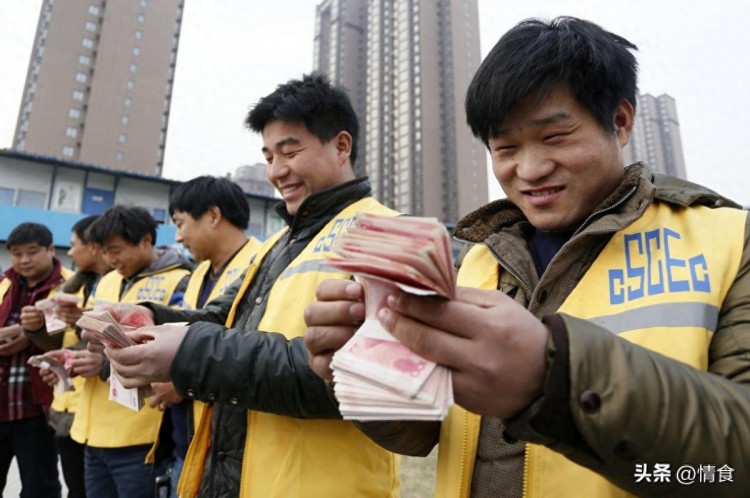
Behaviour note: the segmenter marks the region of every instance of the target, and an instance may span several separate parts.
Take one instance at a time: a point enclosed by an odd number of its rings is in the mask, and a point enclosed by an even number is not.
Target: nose
[[[270,182],[274,184],[279,180],[283,178],[289,174],[290,170],[285,161],[283,157],[279,155],[274,157],[267,165],[266,170],[267,177]]]
[[[175,234],[175,241],[178,243],[182,243],[183,239],[183,237],[180,229],[178,229]]]
[[[528,182],[535,182],[545,178],[553,172],[555,168],[555,162],[545,153],[543,148],[537,147],[527,147],[517,153],[516,175],[521,179]]]

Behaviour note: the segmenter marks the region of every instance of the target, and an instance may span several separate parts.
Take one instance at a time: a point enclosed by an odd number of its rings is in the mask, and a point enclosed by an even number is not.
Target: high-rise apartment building
[[[163,163],[172,89],[184,0],[140,0],[118,1],[90,0],[44,0],[43,2],[12,148],[22,151],[151,175],[160,175]]]
[[[409,214],[435,217],[449,223],[488,201],[486,151],[481,142],[474,139],[465,121],[463,103],[467,87],[480,62],[477,1],[473,0],[327,0],[318,6],[316,33],[316,70],[327,72],[334,82],[348,88],[355,102],[361,97],[352,92],[365,77],[365,107],[362,140],[366,151],[365,170],[371,180],[376,197],[388,205]],[[348,41],[340,34],[347,29],[349,38],[356,38],[348,19],[367,5],[365,29],[359,35],[367,38],[364,59],[356,57],[340,57],[332,64],[332,55],[349,49],[340,45]],[[342,65],[351,65],[357,69],[336,69]]]
[[[357,176],[366,175],[367,150],[365,140],[366,90],[366,20],[368,0],[325,0],[316,7],[316,16],[313,65],[316,71],[326,74],[332,82],[346,89],[359,120],[360,128],[360,138],[354,167]]]
[[[657,98],[649,94],[638,95],[635,122],[629,143],[624,150],[625,163],[629,164],[636,161],[644,161],[655,171],[687,179],[675,99],[665,93]]]

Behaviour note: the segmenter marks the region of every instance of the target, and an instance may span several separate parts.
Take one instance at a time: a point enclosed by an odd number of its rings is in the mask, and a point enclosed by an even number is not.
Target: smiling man
[[[52,389],[43,382],[38,369],[30,367],[27,362],[30,356],[43,353],[42,349],[30,340],[20,327],[25,315],[37,320],[38,310],[33,306],[37,301],[47,298],[58,289],[70,275],[55,257],[52,234],[46,226],[31,222],[18,224],[9,234],[6,244],[10,253],[11,265],[0,277],[0,328],[17,325],[16,332],[0,339],[0,496],[4,488],[9,468],[14,456],[18,464],[22,485],[21,496],[36,496],[59,497],[61,492],[57,471],[57,459],[52,429],[47,424],[46,413],[52,400]],[[47,336],[42,315],[33,330],[42,329],[41,334]]]
[[[315,300],[315,289],[322,280],[332,278],[349,280],[352,276],[328,268],[325,264],[335,238],[349,227],[358,212],[396,215],[372,198],[368,179],[356,179],[353,171],[359,132],[357,118],[344,91],[330,85],[323,76],[314,75],[282,84],[249,112],[246,123],[251,130],[262,134],[268,179],[284,198],[276,210],[288,226],[266,240],[249,267],[243,280],[200,310],[181,312],[151,305],[157,323],[188,321],[191,327],[157,327],[141,331],[151,342],[108,353],[126,385],[171,380],[182,395],[210,403],[187,455],[179,496],[246,497],[395,497],[399,495],[398,457],[374,444],[349,422],[343,421],[325,383],[311,371],[303,342],[305,305]]]
[[[643,162],[624,167],[622,150],[631,136],[636,100],[636,62],[632,43],[585,20],[564,17],[548,22],[528,19],[502,36],[476,72],[466,97],[467,122],[491,152],[494,174],[508,198],[488,204],[458,222],[455,237],[473,244],[459,271],[457,299],[451,301],[394,294],[379,315],[382,324],[416,353],[452,369],[456,405],[442,424],[397,422],[363,425],[363,430],[386,447],[403,454],[427,454],[439,440],[436,497],[521,497],[720,496],[745,496],[750,485],[750,264],[748,213],[714,192],[682,180],[652,173]],[[317,290],[320,301],[308,307],[306,339],[315,371],[330,379],[330,355],[349,339],[362,315],[361,288],[355,283],[326,282]],[[688,485],[680,483],[678,471],[701,476]],[[711,472],[724,472],[725,482],[711,479]]]
[[[70,433],[72,439],[81,444],[85,444],[84,453],[85,486],[87,495],[99,497],[152,497],[154,492],[154,480],[161,470],[159,465],[152,465],[150,455],[157,439],[162,413],[152,407],[146,407],[137,412],[109,400],[109,364],[105,362],[99,376],[87,377],[82,390],[78,408]],[[155,248],[157,223],[145,208],[117,205],[109,208],[89,227],[88,238],[100,247],[104,261],[114,269],[100,279],[89,301],[95,305],[135,302],[147,300],[170,306],[181,306],[189,275],[190,264],[173,249]],[[158,457],[169,457],[160,453]]]

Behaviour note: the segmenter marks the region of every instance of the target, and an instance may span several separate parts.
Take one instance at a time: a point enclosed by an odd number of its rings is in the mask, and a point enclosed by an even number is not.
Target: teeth
[[[531,197],[532,196],[544,196],[551,195],[559,191],[559,189],[545,189],[545,190],[530,192]]]

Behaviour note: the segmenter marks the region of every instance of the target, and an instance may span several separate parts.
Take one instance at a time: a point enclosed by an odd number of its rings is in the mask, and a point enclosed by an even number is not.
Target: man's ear
[[[614,117],[614,127],[618,142],[621,148],[628,144],[634,123],[635,110],[632,105],[627,99],[623,99],[616,109]]]
[[[212,206],[208,208],[206,213],[209,217],[209,220],[212,227],[216,227],[223,217],[221,210],[218,206]]]
[[[141,244],[144,244],[152,246],[154,245],[153,240],[151,233],[145,233],[141,240]]]
[[[344,131],[340,131],[333,139],[336,146],[337,151],[342,164],[348,160],[351,154],[353,141],[352,137],[348,132]]]

